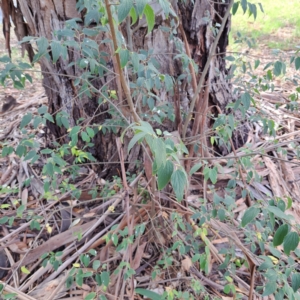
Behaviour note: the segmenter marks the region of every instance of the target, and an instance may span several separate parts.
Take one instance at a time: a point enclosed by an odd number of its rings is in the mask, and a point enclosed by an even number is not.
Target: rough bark
[[[69,117],[70,126],[74,126],[79,118],[84,118],[82,125],[89,124],[103,124],[104,120],[111,117],[107,112],[108,104],[98,104],[99,94],[93,94],[89,97],[85,95],[79,95],[79,90],[74,85],[74,80],[80,76],[83,72],[75,65],[68,67],[69,64],[80,57],[80,53],[73,50],[68,52],[68,58],[65,62],[60,58],[55,65],[43,57],[40,63],[43,74],[43,84],[49,100],[49,112],[54,115],[60,111],[66,112]],[[220,22],[227,8],[228,0],[224,1],[219,0],[211,2],[207,0],[179,1],[172,0],[173,9],[180,16],[179,20],[182,24],[187,37],[192,56],[199,68],[197,75],[198,80],[207,60],[210,48],[214,38],[211,27]],[[128,31],[125,24],[120,27],[130,49],[134,51],[141,49],[152,49],[154,55],[160,64],[159,71],[163,74],[170,74],[175,80],[184,72],[182,62],[174,57],[179,53],[174,39],[170,39],[170,33],[164,31],[161,26],[169,27],[172,17],[167,19],[161,11],[157,3],[153,1],[151,5],[156,12],[156,25],[151,33],[147,35],[147,25],[144,19],[140,20],[138,24],[132,27],[132,32]],[[26,21],[25,25],[26,31],[19,30],[18,38],[22,39],[22,35],[43,36],[50,40],[56,40],[54,32],[65,27],[66,21],[73,18],[84,18],[84,11],[78,13],[76,9],[77,0],[17,0],[18,8],[22,13]],[[233,100],[230,83],[226,80],[227,72],[224,58],[228,41],[228,34],[231,22],[228,22],[218,45],[217,53],[211,63],[206,82],[209,83],[209,104],[218,105],[224,113],[226,105]],[[193,90],[189,81],[185,79],[180,81],[177,86],[177,91],[157,91],[153,88],[153,93],[158,95],[163,103],[170,103],[179,109],[179,105],[173,102],[179,98],[182,111],[188,112],[190,100],[193,95]],[[89,151],[101,162],[117,161],[117,152],[114,134],[99,132],[94,139],[95,147]],[[111,46],[100,42],[109,37],[108,33],[101,33],[93,39],[99,44],[99,50],[110,54],[104,58],[108,67],[113,71],[114,64]],[[93,81],[94,90],[100,90],[105,86],[112,90],[117,90],[117,82],[112,72],[108,72],[104,76]],[[48,124],[52,133],[62,142],[67,142],[65,137],[66,131],[55,124]],[[116,174],[117,165],[104,164],[100,170],[100,175]],[[126,159],[131,161],[130,169],[134,168],[136,159],[141,151],[138,146]],[[176,123],[169,121],[160,126],[165,130],[172,131],[178,129],[178,113]],[[126,117],[126,102],[123,98],[117,103]],[[140,107],[141,99],[135,94],[136,107]],[[183,36],[178,32],[173,35],[180,40]],[[27,45],[27,50],[33,50]],[[173,19],[174,23],[179,21]]]

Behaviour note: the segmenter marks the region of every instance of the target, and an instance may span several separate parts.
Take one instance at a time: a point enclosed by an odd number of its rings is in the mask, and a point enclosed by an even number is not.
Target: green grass
[[[295,49],[295,46],[300,45],[300,4],[299,0],[260,0],[264,10],[263,14],[257,4],[257,10],[258,12],[256,20],[255,21],[253,16],[249,17],[248,12],[244,15],[240,5],[236,14],[232,19],[232,29],[230,39],[231,48],[233,46],[233,42],[239,31],[242,35],[255,40],[257,44],[271,48],[275,48],[283,50],[291,50]],[[259,3],[252,0],[248,1],[256,4]]]

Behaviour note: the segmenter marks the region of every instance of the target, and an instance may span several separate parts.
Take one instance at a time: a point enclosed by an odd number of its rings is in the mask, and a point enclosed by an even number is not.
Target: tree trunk
[[[217,23],[222,23],[222,19],[227,9],[229,0],[223,1],[219,0],[211,2],[205,0],[183,1],[173,1],[172,6],[179,19],[172,17],[167,18],[156,1],[152,1],[151,5],[156,14],[155,25],[153,31],[147,35],[147,24],[145,18],[139,20],[138,24],[133,25],[129,28],[125,23],[119,26],[126,41],[127,47],[130,51],[137,52],[141,49],[152,51],[151,58],[155,57],[159,64],[158,70],[160,74],[167,74],[173,77],[176,84],[172,87],[166,87],[159,90],[154,86],[151,90],[153,97],[145,97],[132,88],[132,94],[139,114],[149,112],[149,107],[156,106],[160,109],[163,105],[169,105],[175,115],[175,120],[166,118],[163,124],[153,122],[156,126],[168,131],[179,130],[185,121],[183,112],[188,112],[194,91],[190,78],[183,61],[176,57],[180,52],[187,53],[187,46],[198,68],[195,76],[198,82],[208,58],[210,49],[215,37],[213,29]],[[118,79],[114,74],[118,73],[111,43],[101,43],[104,39],[112,38],[108,32],[102,31],[92,38],[99,44],[99,51],[109,54],[101,57],[102,62],[109,71],[105,71],[103,76],[99,76],[92,81],[93,89],[89,96],[75,82],[84,72],[75,64],[68,66],[81,58],[83,53],[79,50],[68,48],[68,55],[66,60],[59,58],[55,65],[44,56],[40,61],[41,69],[43,73],[43,84],[49,100],[49,111],[54,117],[59,112],[65,113],[71,127],[75,126],[80,118],[83,118],[81,126],[94,124],[108,129],[107,119],[117,119],[117,115],[113,116],[107,111],[115,105],[131,123],[124,95],[120,91]],[[26,34],[37,37],[45,37],[49,40],[57,40],[56,31],[64,29],[68,20],[75,18],[84,19],[88,10],[84,9],[79,13],[75,8],[83,1],[69,0],[17,0],[17,8],[21,11],[26,22]],[[210,63],[210,67],[205,81],[208,93],[208,101],[205,108],[205,98],[201,96],[197,108],[208,112],[210,105],[217,105],[224,113],[227,104],[233,100],[230,83],[226,80],[227,72],[224,58],[228,41],[228,35],[230,27],[229,20],[219,41],[216,54]],[[109,164],[118,160],[115,138],[115,132],[99,130],[93,141],[95,146],[89,150],[100,162],[105,162],[99,171],[100,176],[112,175],[116,174],[118,165]],[[68,142],[65,129],[49,122],[48,126],[57,139],[62,143]],[[103,93],[109,93],[109,91],[118,91],[118,100],[113,100],[112,104],[98,102]],[[141,152],[138,145],[126,160],[131,162],[128,170],[133,170],[135,166],[135,161]],[[206,122],[192,131],[192,121],[188,128],[187,136],[205,132]],[[87,26],[91,29],[96,26],[96,19]],[[130,81],[135,81],[135,75],[129,74]],[[159,115],[152,110],[149,114],[153,117]],[[165,29],[175,23],[170,32]],[[77,41],[83,42],[82,37],[76,36]],[[188,45],[184,45],[184,34],[187,40]],[[82,27],[84,23],[77,21],[78,26]],[[179,27],[182,22],[183,32],[180,32]],[[178,77],[183,74],[187,74],[186,78]],[[13,8],[13,0],[9,3]],[[19,40],[24,36],[18,36]]]

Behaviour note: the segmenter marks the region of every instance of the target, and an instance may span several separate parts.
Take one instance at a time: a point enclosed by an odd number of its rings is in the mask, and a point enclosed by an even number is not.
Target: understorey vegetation
[[[258,14],[264,14],[263,5],[245,0],[206,1],[132,0],[74,0],[58,2],[47,0],[42,1],[2,0],[3,29],[8,55],[1,55],[0,81],[6,90],[17,89],[22,91],[37,80],[33,74],[40,72],[46,98],[27,105],[18,104],[21,110],[2,111],[0,195],[0,298],[7,299],[224,299],[299,299],[300,277],[299,272],[300,168],[299,128],[300,58],[297,48],[293,51],[270,50],[269,59],[250,54],[254,41],[236,30],[232,42],[247,50],[242,52],[228,51],[231,17],[238,12],[255,21]],[[10,45],[10,22],[15,26],[15,32],[25,58],[14,59]],[[288,84],[288,88],[278,89],[278,80]]]

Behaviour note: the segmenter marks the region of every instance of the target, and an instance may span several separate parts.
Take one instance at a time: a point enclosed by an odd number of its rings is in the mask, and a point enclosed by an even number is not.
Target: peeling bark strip
[[[10,26],[11,28],[10,19],[11,12],[10,9],[10,0],[2,0],[1,3],[1,9],[3,13],[3,32],[5,39],[5,47],[8,51],[10,57],[11,57],[10,38]]]

